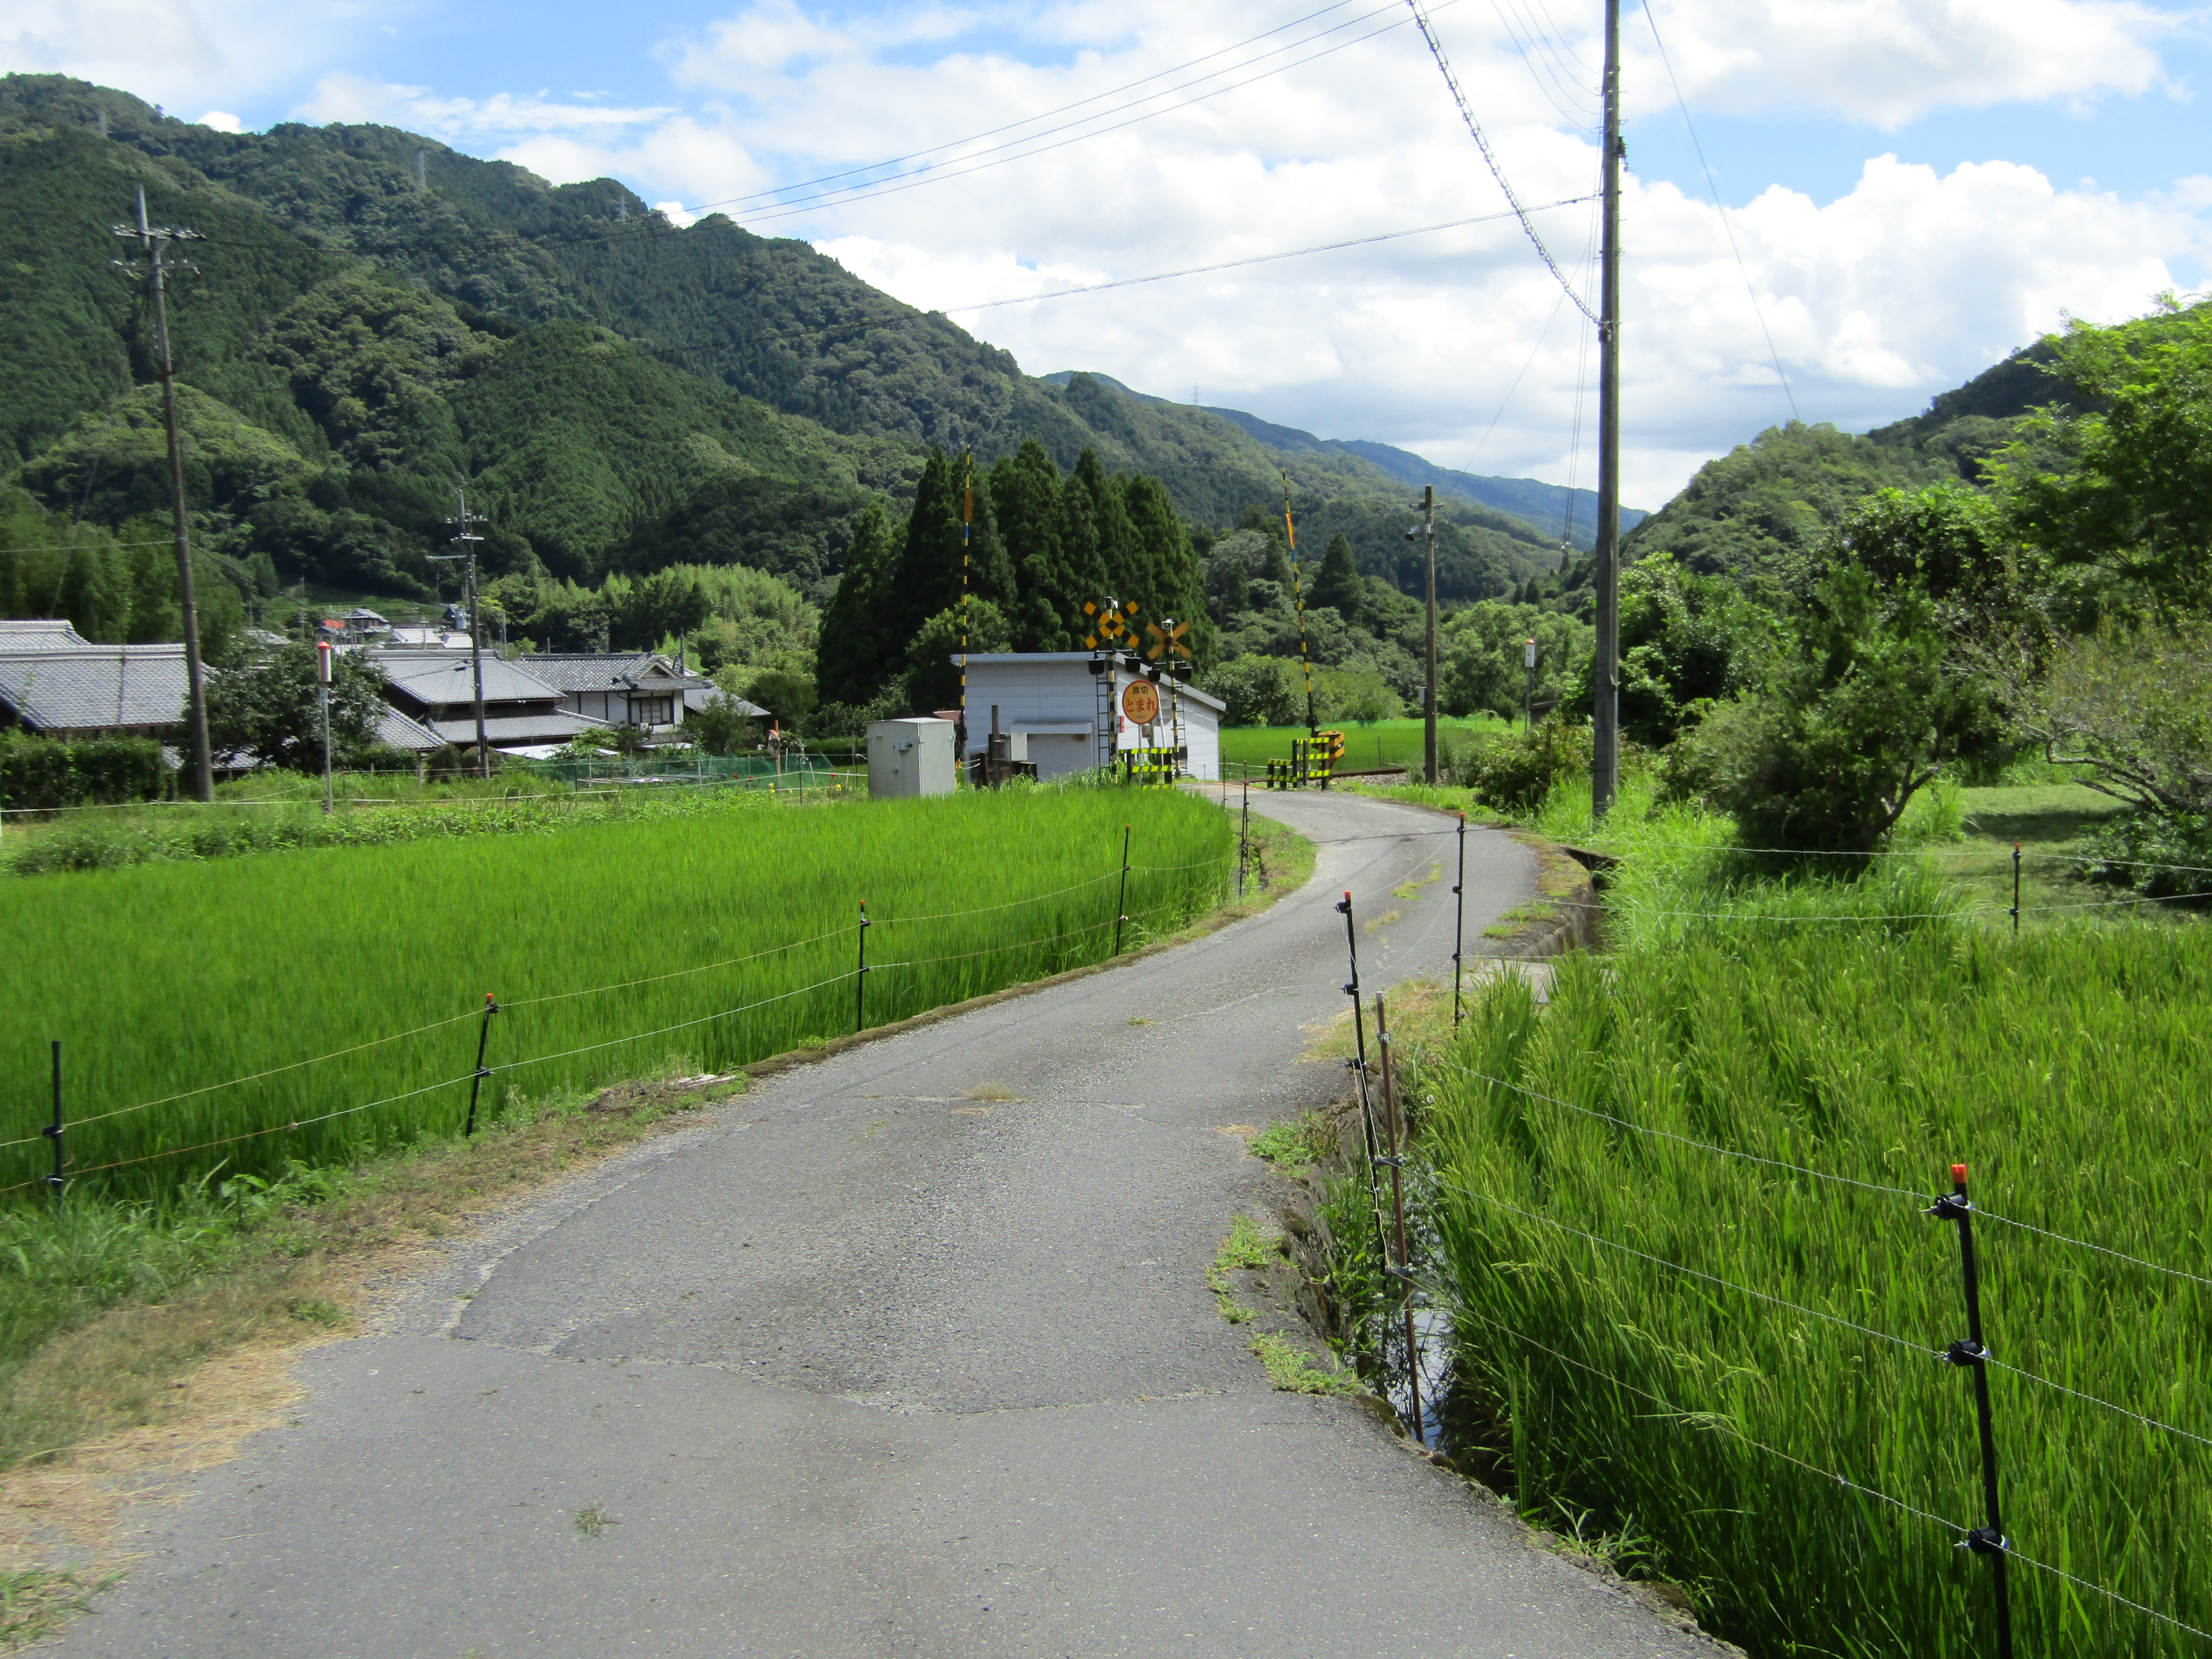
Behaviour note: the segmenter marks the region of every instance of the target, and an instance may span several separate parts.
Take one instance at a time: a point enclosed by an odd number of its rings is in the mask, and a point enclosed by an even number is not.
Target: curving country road
[[[1367,985],[1450,970],[1450,877],[1392,895],[1453,854],[1448,821],[1390,804],[1328,793],[1268,797],[1265,809],[1320,844],[1316,879],[1267,913],[1172,951],[787,1070],[689,1129],[635,1148],[469,1240],[369,1334],[306,1354],[297,1418],[193,1483],[184,1503],[141,1514],[143,1561],[56,1645],[63,1654],[134,1656],[1039,1656],[1469,1655],[1488,1659],[1714,1654],[1620,1592],[1530,1546],[1498,1506],[1409,1455],[1353,1403],[1275,1393],[1201,1279],[1232,1213],[1261,1208],[1269,1176],[1220,1125],[1259,1123],[1331,1097],[1342,1073],[1297,1060],[1311,1026],[1345,1006],[1341,891],[1387,924],[1361,936]],[[1468,938],[1533,890],[1534,857],[1503,835],[1468,833]],[[988,1082],[1016,1097],[984,1107],[967,1095]]]

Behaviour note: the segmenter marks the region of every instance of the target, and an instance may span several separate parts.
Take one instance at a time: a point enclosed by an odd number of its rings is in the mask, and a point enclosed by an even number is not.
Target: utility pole
[[[149,225],[143,186],[137,191],[137,224],[112,226],[113,234],[138,239],[148,263],[148,279],[155,320],[158,375],[161,386],[170,477],[170,492],[187,678],[187,714],[194,799],[205,803],[212,798],[212,769],[197,616],[196,592],[190,548],[190,526],[183,483],[180,437],[174,390],[174,370],[166,319],[163,252],[170,242],[203,240],[198,233],[187,229]],[[129,269],[131,261],[115,261]]]
[[[1592,793],[1594,815],[1601,818],[1612,806],[1619,787],[1620,372],[1620,258],[1619,232],[1620,173],[1621,159],[1620,76],[1620,0],[1607,0],[1603,81],[1604,141],[1601,264],[1599,463],[1596,538],[1596,623]]]
[[[431,556],[434,562],[461,562],[464,567],[471,641],[475,726],[480,777],[489,778],[489,753],[482,671],[482,629],[478,598],[476,546],[483,538],[472,532],[471,526],[486,521],[483,515],[471,514],[467,508],[465,483],[457,483],[459,516],[447,521],[458,530],[452,542],[463,550],[459,555]]]
[[[1425,735],[1425,783],[1434,787],[1438,778],[1437,732],[1437,603],[1436,568],[1433,485],[1425,485],[1422,504],[1426,548],[1425,564],[1426,592],[1426,662],[1424,701]]]

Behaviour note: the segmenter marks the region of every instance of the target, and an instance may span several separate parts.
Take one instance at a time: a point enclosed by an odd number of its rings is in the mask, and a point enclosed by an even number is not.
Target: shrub
[[[1537,724],[1530,731],[1501,737],[1466,763],[1465,779],[1480,801],[1510,813],[1532,813],[1540,808],[1553,787],[1563,779],[1590,771],[1594,753],[1592,729],[1586,724],[1568,722],[1553,717]]]
[[[110,738],[71,741],[16,732],[0,734],[0,795],[9,808],[51,808],[91,804],[108,804],[160,799],[168,775],[160,743],[151,738]]]

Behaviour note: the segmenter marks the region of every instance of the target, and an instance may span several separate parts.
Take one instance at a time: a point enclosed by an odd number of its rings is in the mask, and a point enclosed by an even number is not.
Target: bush
[[[2089,852],[2075,868],[2083,878],[2150,896],[2167,898],[2212,894],[2212,819],[2197,813],[2142,811],[2117,818],[2096,830],[2088,838]]]
[[[1305,723],[1306,702],[1304,679],[1299,664],[1293,659],[1249,653],[1218,665],[1198,678],[1197,688],[1222,699],[1227,706],[1222,720],[1225,726],[1301,726]]]
[[[79,805],[102,805],[160,799],[170,777],[159,742],[150,738],[111,738],[70,741],[17,732],[0,734],[0,803],[9,807],[51,809]]]
[[[1480,801],[1504,811],[1526,814],[1538,811],[1554,786],[1565,778],[1589,773],[1594,756],[1593,733],[1588,724],[1567,722],[1553,717],[1539,723],[1527,732],[1510,734],[1495,741],[1466,762],[1465,779]]]

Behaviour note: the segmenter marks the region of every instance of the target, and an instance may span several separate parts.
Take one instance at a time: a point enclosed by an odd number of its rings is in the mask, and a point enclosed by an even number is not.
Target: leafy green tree
[[[785,729],[796,729],[817,706],[817,689],[811,676],[778,669],[767,669],[753,674],[746,679],[742,695],[745,700],[769,710]]]
[[[1075,574],[1066,568],[1061,535],[1061,481],[1059,470],[1041,442],[1030,437],[1015,455],[1000,459],[991,471],[988,483],[995,517],[1010,556],[1018,592],[1009,613],[1015,649],[1025,652],[1063,651],[1076,648],[1073,623],[1083,601]]]
[[[1920,580],[1887,588],[1862,566],[1846,562],[1820,581],[1796,626],[1794,641],[1756,690],[1720,705],[1677,743],[1668,759],[1669,786],[1676,793],[1701,794],[1735,817],[1747,845],[1808,851],[1865,853],[1875,849],[1917,791],[1994,728],[1993,706],[1980,682],[1954,671],[1934,603]]]
[[[701,705],[686,710],[682,730],[694,744],[708,755],[720,757],[731,756],[747,745],[754,734],[756,717],[746,714],[736,699],[719,691],[707,698]]]
[[[1197,677],[1197,685],[1228,705],[1222,721],[1230,726],[1304,726],[1305,711],[1305,690],[1302,672],[1295,662],[1279,656],[1249,653],[1221,663]]]
[[[1484,601],[1447,613],[1440,629],[1439,708],[1454,718],[1486,712],[1510,718],[1519,717],[1528,697],[1524,646],[1531,636],[1539,642],[1536,702],[1573,704],[1578,713],[1594,649],[1595,630],[1576,618],[1535,606]]]
[[[2045,342],[2056,354],[2058,374],[2084,394],[2085,410],[2048,408],[2027,422],[2021,445],[2001,458],[1999,484],[2015,532],[2063,567],[2082,568],[2137,587],[2158,605],[2201,611],[2212,568],[2212,301],[2118,327],[2100,328],[2078,322]],[[2038,465],[2029,447],[2039,441],[2057,452],[2063,463],[2056,471]]]
[[[211,746],[217,755],[243,755],[264,764],[304,772],[320,772],[323,754],[315,647],[301,643],[285,646],[264,664],[215,670],[207,676],[206,703]],[[386,708],[383,672],[361,652],[334,653],[330,721],[334,762],[343,766],[351,755],[371,745]]]
[[[960,671],[956,662],[963,636],[962,607],[957,603],[927,620],[914,638],[907,656],[904,685],[908,707],[921,713],[958,707],[960,697]],[[967,647],[971,654],[1002,653],[1011,649],[1011,629],[1002,611],[989,599],[971,600],[966,622]]]
[[[1141,624],[1147,619],[1158,624],[1170,619],[1189,625],[1190,631],[1182,642],[1192,651],[1192,662],[1201,669],[1215,659],[1216,632],[1206,605],[1200,567],[1188,531],[1164,487],[1157,479],[1140,474],[1123,474],[1115,481],[1123,498],[1123,507],[1142,565],[1146,586],[1139,587],[1133,580],[1123,583],[1123,597],[1136,596],[1146,608],[1139,612],[1139,638],[1147,639]]]

